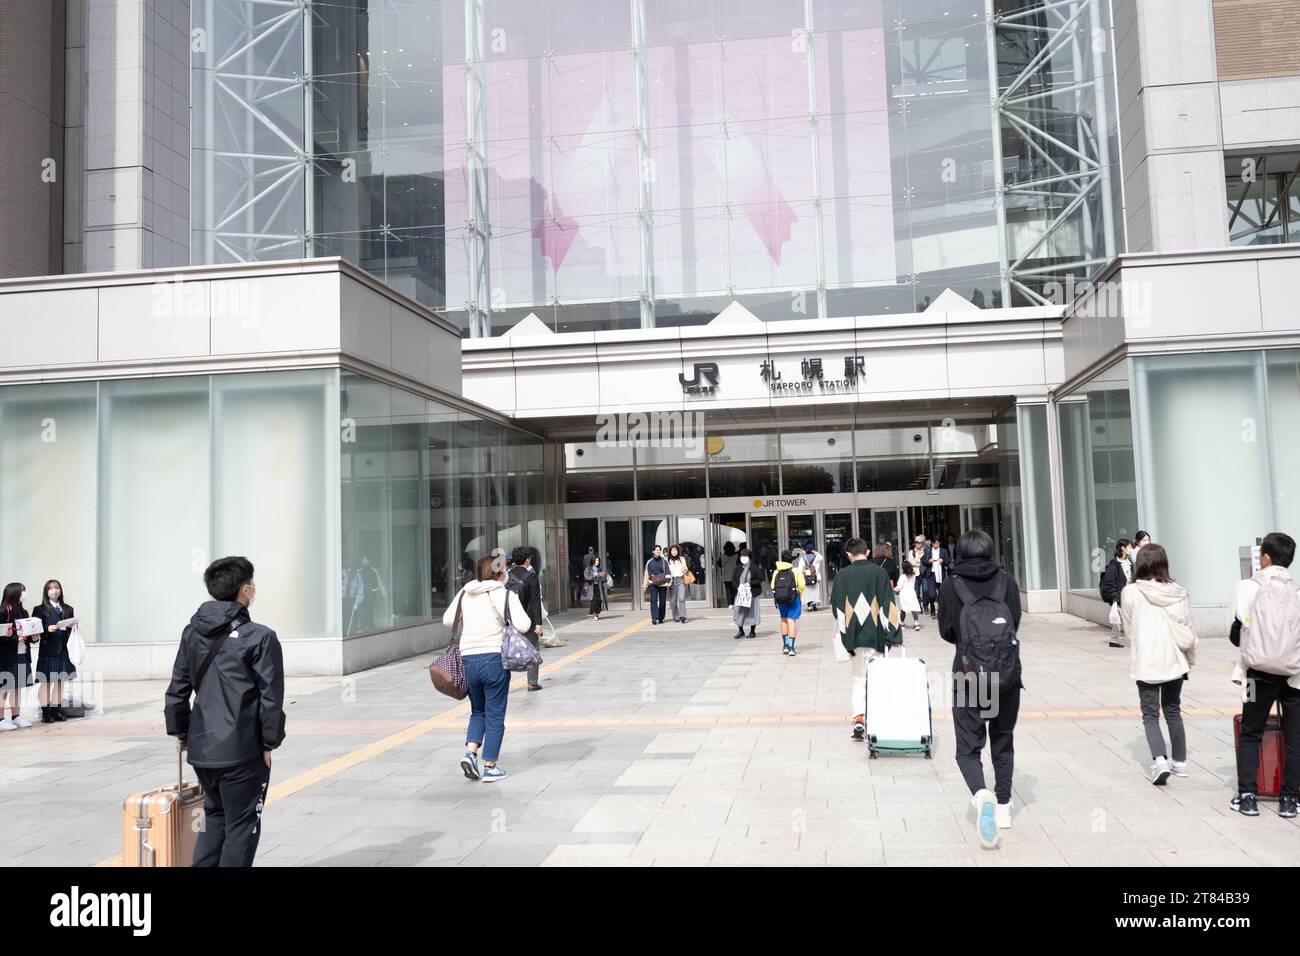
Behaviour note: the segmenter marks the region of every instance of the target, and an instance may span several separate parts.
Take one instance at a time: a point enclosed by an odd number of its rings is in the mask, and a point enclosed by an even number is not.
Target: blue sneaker
[[[482,773],[482,780],[485,782],[492,782],[504,779],[508,776],[507,772],[503,770],[498,766],[485,767]]]
[[[977,813],[977,835],[982,846],[987,849],[995,848],[1001,839],[996,820],[996,812],[997,800],[993,793],[986,788],[976,793],[974,797]]]
[[[470,780],[477,780],[481,779],[481,775],[477,755],[472,752],[467,751],[460,762],[460,766],[466,778]]]

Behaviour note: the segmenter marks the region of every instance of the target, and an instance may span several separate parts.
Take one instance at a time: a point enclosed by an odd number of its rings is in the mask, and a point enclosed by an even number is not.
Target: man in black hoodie
[[[202,603],[183,632],[165,700],[166,731],[180,740],[204,790],[205,825],[196,842],[194,867],[252,866],[259,839],[261,818],[269,781],[272,751],[282,743],[285,734],[284,673],[281,648],[275,632],[250,620],[248,609],[256,592],[253,566],[245,557],[226,557],[213,562],[204,572],[204,582],[213,600]]]
[[[996,846],[998,830],[1010,828],[1014,754],[1013,733],[1017,718],[1022,685],[1018,665],[1009,685],[1000,681],[996,687],[973,685],[962,663],[962,648],[958,646],[953,660],[954,688],[953,714],[956,760],[981,818],[976,824],[994,823],[996,830],[987,826],[979,830],[984,846]],[[977,530],[963,533],[957,542],[955,562],[945,571],[938,598],[938,621],[941,638],[952,644],[959,645],[962,611],[968,600],[972,603],[988,595],[1001,600],[1011,615],[1011,626],[1017,633],[1021,617],[1018,583],[993,560],[994,544],[988,534]],[[986,724],[995,776],[995,795],[986,789],[981,757],[986,738]],[[984,803],[992,803],[996,795],[996,806],[988,808],[993,820],[984,820]]]

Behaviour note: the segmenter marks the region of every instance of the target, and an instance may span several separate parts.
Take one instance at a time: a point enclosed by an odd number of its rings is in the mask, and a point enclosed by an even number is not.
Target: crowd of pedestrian
[[[923,613],[936,619],[939,637],[953,646],[951,710],[956,763],[971,794],[977,837],[982,846],[995,847],[1013,820],[1015,732],[1022,694],[1020,584],[996,562],[994,542],[985,532],[971,529],[955,539],[917,537],[899,564],[890,544],[850,539],[837,552],[847,560],[828,580],[824,559],[814,546],[784,551],[769,572],[745,544],[724,551],[721,569],[738,639],[757,637],[765,584],[774,603],[784,655],[794,658],[802,611],[821,605],[828,584],[835,661],[850,663],[851,740],[875,739],[867,723],[870,663],[901,647],[908,624],[918,631]],[[203,574],[209,595],[183,631],[165,704],[166,731],[180,740],[203,784],[206,824],[195,851],[195,866],[252,865],[274,750],[285,736],[283,663],[276,632],[251,620],[249,610],[256,593],[252,564],[244,557],[214,561]],[[1300,796],[1300,592],[1290,570],[1296,547],[1292,537],[1276,531],[1260,541],[1258,572],[1236,585],[1230,641],[1241,653],[1234,678],[1243,686],[1236,747],[1237,785],[1229,806],[1247,816],[1258,816],[1261,796],[1277,796],[1279,817],[1294,818]],[[508,777],[500,763],[511,670],[527,670],[527,690],[537,691],[544,612],[532,548],[481,556],[442,618],[453,631],[462,673],[453,676],[471,705],[460,769],[470,780],[494,782]],[[1111,645],[1125,641],[1151,762],[1144,772],[1156,786],[1191,773],[1180,695],[1197,660],[1190,597],[1173,576],[1167,550],[1141,532],[1132,541],[1120,538],[1098,586],[1110,609]],[[75,675],[66,640],[77,619],[57,580],[50,580],[33,615],[26,612],[24,586],[10,583],[0,597],[0,680],[0,731],[30,725],[19,713],[18,698],[32,678],[52,686],[42,696],[43,710],[57,710],[58,681]],[[686,619],[685,594],[693,564],[682,546],[654,547],[642,570],[653,624]],[[592,550],[584,567],[594,617],[607,605],[608,572]],[[989,749],[993,787],[987,785],[982,753]],[[31,644],[41,648],[36,667],[31,666]],[[1269,724],[1275,705],[1282,712],[1277,726]]]

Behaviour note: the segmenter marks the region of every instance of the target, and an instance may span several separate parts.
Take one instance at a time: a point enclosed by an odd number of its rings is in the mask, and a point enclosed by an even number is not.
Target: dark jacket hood
[[[231,601],[208,601],[201,604],[191,619],[190,623],[195,632],[207,636],[212,636],[228,632],[232,626],[244,623],[250,619],[248,609],[240,603]]]
[[[946,569],[948,574],[972,581],[987,581],[992,579],[1001,569],[997,563],[987,558],[967,558]]]

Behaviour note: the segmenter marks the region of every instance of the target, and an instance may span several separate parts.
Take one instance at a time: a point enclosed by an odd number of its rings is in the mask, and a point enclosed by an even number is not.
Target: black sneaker
[[[742,639],[744,636],[744,632],[741,628],[735,636],[734,634],[734,639]]]
[[[1284,795],[1280,797],[1278,813],[1280,817],[1287,818],[1293,818],[1297,817],[1297,797],[1292,795]]]
[[[1233,797],[1230,803],[1230,808],[1247,816],[1259,816],[1259,811],[1258,804],[1256,795],[1252,793],[1244,793]]]

